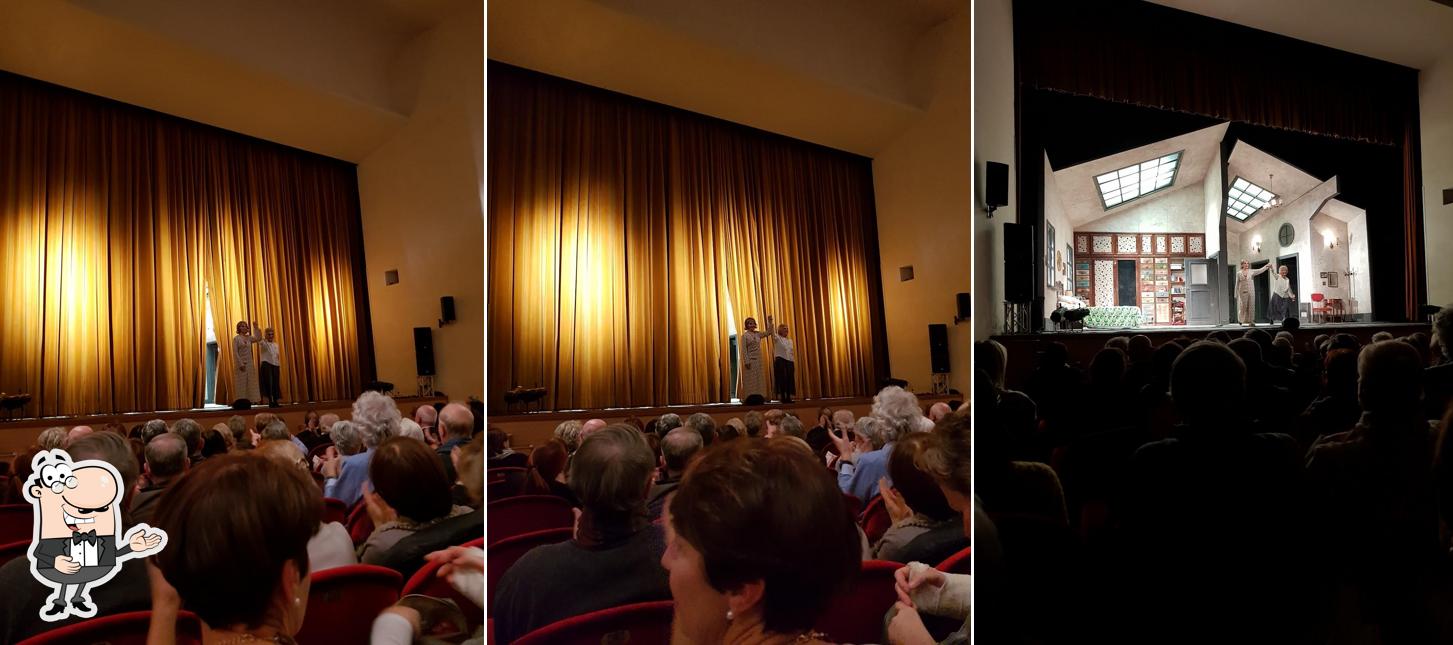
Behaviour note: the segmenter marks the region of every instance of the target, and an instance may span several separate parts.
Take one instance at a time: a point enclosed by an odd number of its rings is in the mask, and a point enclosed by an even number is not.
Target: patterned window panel
[[[1112,235],[1092,235],[1092,252],[1098,254],[1109,254],[1113,253],[1112,240]]]
[[[1132,255],[1137,253],[1137,239],[1135,235],[1117,235],[1117,253],[1124,255]]]
[[[1185,236],[1172,236],[1170,240],[1170,250],[1172,254],[1183,254],[1186,250],[1186,240]]]
[[[1157,254],[1165,254],[1167,251],[1166,235],[1155,235],[1156,251]]]
[[[1204,253],[1203,237],[1198,235],[1189,237],[1189,252],[1196,255],[1200,255]]]
[[[1098,306],[1112,306],[1115,301],[1115,262],[1111,260],[1097,260],[1094,264],[1094,285],[1095,293],[1094,304]]]
[[[1140,236],[1141,238],[1141,248],[1140,253],[1144,254],[1148,254],[1152,252],[1152,236],[1148,234],[1144,234]]]
[[[1082,234],[1076,235],[1076,253],[1083,254],[1089,253],[1089,236]]]

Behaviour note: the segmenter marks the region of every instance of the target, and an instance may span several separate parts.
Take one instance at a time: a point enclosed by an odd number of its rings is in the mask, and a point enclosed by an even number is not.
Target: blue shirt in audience
[[[855,462],[850,464],[840,464],[838,476],[839,486],[843,492],[855,496],[865,503],[879,493],[878,482],[879,478],[888,477],[888,462],[895,442],[889,442],[880,449],[858,455]]]
[[[368,474],[372,456],[372,450],[367,450],[353,455],[342,457],[339,477],[327,481],[325,485],[324,496],[338,499],[350,508],[361,499],[361,485],[368,480]]]
[[[290,439],[293,444],[301,451],[304,457],[307,457],[309,455],[310,451],[306,444],[295,436],[290,437]]]

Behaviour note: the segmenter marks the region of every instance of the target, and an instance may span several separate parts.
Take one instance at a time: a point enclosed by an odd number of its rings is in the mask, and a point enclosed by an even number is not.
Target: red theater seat
[[[880,495],[876,496],[869,503],[863,514],[862,527],[870,544],[876,544],[892,525],[892,520]]]
[[[500,581],[511,566],[532,549],[543,545],[560,543],[572,539],[574,527],[562,527],[525,533],[500,540],[489,546],[487,550],[486,590],[487,614],[493,605],[493,595]]]
[[[19,557],[25,557],[32,540],[26,539],[27,540],[18,541],[0,545],[0,567],[10,560]]]
[[[860,571],[847,591],[834,598],[817,622],[815,629],[827,633],[829,642],[848,643],[869,643],[881,641],[884,627],[883,618],[896,601],[894,572],[905,565],[875,559],[861,562]]]
[[[0,544],[24,540],[30,541],[33,534],[33,509],[30,503],[16,504],[0,505]]]
[[[366,503],[360,500],[348,515],[346,524],[351,538],[355,546],[360,545],[369,538],[374,528],[373,520],[367,513]]]
[[[487,543],[494,544],[506,538],[530,532],[553,528],[572,527],[574,523],[574,514],[569,503],[560,497],[549,495],[529,495],[488,502],[487,507]]]
[[[971,554],[972,547],[967,547],[957,553],[947,558],[942,562],[938,564],[935,568],[945,573],[964,574],[971,574],[972,559]]]
[[[855,518],[858,517],[863,508],[863,501],[856,496],[844,493],[844,501],[850,515]]]
[[[68,645],[100,643],[111,645],[146,645],[151,618],[151,611],[136,611],[98,617],[64,626],[42,633],[20,642],[20,645]],[[178,616],[175,643],[189,645],[202,643],[202,625],[200,620],[193,612],[181,611]]]
[[[334,643],[367,643],[370,639],[373,619],[398,600],[402,576],[392,569],[370,565],[352,565],[315,572],[312,577],[304,623],[295,640],[301,645],[322,645]]]
[[[618,643],[669,643],[671,639],[671,626],[673,606],[672,601],[655,601],[629,605],[592,612],[564,620],[542,627],[527,634],[515,641],[515,645],[598,645],[603,642]]]
[[[324,497],[324,510],[323,523],[338,522],[347,525],[348,513],[348,508],[341,500]]]
[[[468,633],[472,633],[479,626],[484,612],[470,600],[458,592],[445,578],[437,576],[442,563],[430,562],[414,574],[404,585],[402,595],[418,594],[437,598],[454,600],[463,611],[468,623]],[[479,538],[460,546],[483,548],[483,538]],[[488,574],[494,572],[486,567]]]

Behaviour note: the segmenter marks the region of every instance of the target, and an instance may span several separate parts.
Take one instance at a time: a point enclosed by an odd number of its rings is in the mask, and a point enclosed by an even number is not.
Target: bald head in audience
[[[929,410],[928,417],[935,424],[953,412],[953,411],[947,402],[937,402],[932,405]]]
[[[594,418],[588,420],[582,424],[580,435],[580,440],[582,441],[591,434],[604,428],[608,425],[604,420],[598,418]]]
[[[187,471],[190,465],[187,444],[184,438],[177,434],[169,432],[153,438],[144,449],[145,459],[144,470],[155,486],[164,486]]]
[[[676,428],[669,432],[661,443],[661,450],[664,463],[670,477],[679,478],[685,471],[693,456],[701,450],[704,444],[702,437],[699,432],[689,428]]]
[[[75,426],[67,433],[66,440],[67,445],[93,432],[93,429],[89,426]]]
[[[439,412],[438,421],[446,433],[446,439],[460,439],[467,440],[471,438],[473,432],[474,418],[472,411],[465,405],[458,403],[450,403]]]

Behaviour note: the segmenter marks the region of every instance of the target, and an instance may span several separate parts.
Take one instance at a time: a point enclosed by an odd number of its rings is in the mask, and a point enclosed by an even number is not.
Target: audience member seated
[[[962,528],[961,518],[954,512],[931,475],[920,469],[916,464],[921,454],[933,440],[930,433],[914,433],[898,441],[889,462],[889,473],[893,483],[885,487],[886,481],[880,483],[880,493],[893,524],[873,547],[873,558],[899,562],[930,559],[905,548],[915,539],[935,529],[948,527],[952,530]]]
[[[239,415],[234,415],[229,417],[227,423],[232,434],[234,450],[251,450],[256,444],[258,437],[255,433],[247,427],[245,419]]]
[[[1293,433],[1304,453],[1322,436],[1344,432],[1351,429],[1360,419],[1362,411],[1357,394],[1358,351],[1337,348],[1326,356],[1322,394],[1313,400],[1299,418]]]
[[[1453,306],[1448,306],[1441,309],[1433,318],[1433,333],[1429,348],[1431,356],[1429,361],[1433,365],[1424,369],[1424,384],[1427,399],[1426,416],[1431,419],[1441,418],[1448,407],[1453,404]]]
[[[187,447],[189,458],[192,464],[198,464],[205,458],[202,454],[203,440],[203,427],[197,422],[189,417],[177,421],[172,427],[172,432],[181,437],[184,441]]]
[[[992,394],[1000,421],[1004,423],[1016,457],[1026,459],[1044,459],[1044,447],[1039,444],[1037,423],[1038,413],[1035,403],[1024,393],[1007,389],[1006,380],[1008,357],[1007,349],[995,340],[975,342],[975,366],[977,376],[980,369],[993,388],[984,392]]]
[[[89,426],[82,425],[71,428],[66,435],[66,444],[67,446],[81,438],[94,432],[94,430]]]
[[[308,541],[308,553],[310,566],[313,572],[358,563],[357,553],[348,529],[339,521],[320,523],[317,531]],[[311,471],[306,458],[291,442],[279,441],[265,441],[249,454],[267,458],[310,475]],[[321,500],[321,491],[317,492]]]
[[[1341,583],[1352,585],[1364,600],[1360,613],[1378,626],[1388,642],[1430,642],[1432,625],[1428,610],[1430,573],[1439,561],[1439,531],[1436,490],[1432,470],[1436,433],[1422,413],[1422,369],[1417,352],[1405,343],[1389,340],[1369,344],[1358,356],[1358,398],[1364,413],[1353,430],[1323,437],[1311,448],[1305,465],[1318,535],[1330,535],[1334,530],[1340,543],[1359,545],[1350,551],[1329,544],[1326,553],[1336,555],[1324,561]]]
[[[262,455],[229,455],[207,460],[171,489],[157,513],[157,527],[169,534],[166,548],[150,558],[160,575],[152,575],[152,630],[148,642],[174,642],[175,614],[182,609],[196,613],[204,624],[204,642],[214,643],[254,641],[289,642],[302,626],[308,602],[310,567],[308,543],[321,524],[322,504],[315,485],[303,471]]]
[[[842,492],[855,496],[860,500],[868,500],[878,493],[879,478],[887,476],[887,462],[897,437],[896,430],[883,420],[875,416],[868,416],[857,419],[854,440],[850,441],[844,435],[834,434],[832,440],[840,455],[836,468],[839,485]]]
[[[692,459],[704,447],[700,435],[690,428],[680,428],[670,431],[662,441],[661,472],[651,487],[647,500],[647,508],[650,519],[654,521],[662,516],[662,509],[669,494],[675,491]]]
[[[780,422],[786,415],[786,411],[779,409],[772,409],[763,414],[763,437],[770,439],[780,435]]]
[[[778,436],[791,436],[806,441],[806,432],[802,422],[797,416],[790,414],[786,414],[780,421],[778,425]]]
[[[747,437],[755,439],[762,436],[765,423],[765,417],[760,411],[752,410],[742,417],[745,428]]]
[[[523,453],[517,452],[511,448],[509,434],[501,430],[489,430],[486,434],[489,445],[489,457],[487,463],[487,468],[507,467],[525,467],[528,463],[528,456]]]
[[[440,572],[454,589],[479,607],[484,607],[485,580],[484,573],[485,550],[473,547],[456,546],[429,554],[428,561],[442,563]],[[386,610],[374,621],[370,641],[370,645],[409,645],[415,642],[429,642],[421,639],[427,634],[426,617],[413,607],[410,598],[406,597],[398,604]],[[486,628],[483,624],[472,637],[464,642],[468,645],[478,645],[484,643],[486,637],[479,632]]]
[[[354,403],[349,427],[356,431],[363,450],[349,456],[335,456],[324,463],[321,470],[325,478],[324,496],[339,499],[350,508],[361,499],[362,489],[368,480],[370,462],[378,445],[397,434],[401,415],[392,398],[377,392],[365,392]],[[335,436],[335,447],[339,438]]]
[[[162,419],[152,419],[144,424],[141,439],[144,444],[148,443],[154,438],[169,431],[168,425]]]
[[[933,404],[930,408],[927,415],[930,420],[936,424],[954,411],[954,406],[949,402],[940,401]]]
[[[687,643],[821,643],[822,636],[811,630],[837,591],[845,588],[859,568],[860,545],[856,528],[842,508],[841,495],[831,477],[797,441],[735,441],[709,451],[688,470],[665,515],[669,546],[660,563],[669,572],[675,632]],[[779,503],[786,498],[799,501],[794,504]]]
[[[432,447],[436,447],[444,441],[438,431],[438,410],[431,404],[425,404],[417,407],[412,414],[413,421],[419,425],[425,436],[426,442]]]
[[[1262,346],[1250,338],[1234,339],[1227,345],[1241,360],[1245,370],[1245,403],[1249,420],[1260,425],[1262,430],[1278,432],[1291,432],[1289,415],[1296,405],[1289,390],[1277,384],[1278,379],[1273,376],[1275,371],[1266,365]]]
[[[444,520],[470,513],[472,508],[452,504],[451,484],[437,458],[423,442],[403,437],[392,437],[377,446],[369,468],[369,476],[375,492],[365,493],[364,501],[375,528],[359,550],[359,560],[366,564],[375,564],[384,559],[384,553],[404,537]]]
[[[1069,525],[1065,497],[1057,473],[1045,463],[1022,461],[1014,459],[1014,439],[1000,417],[1000,413],[992,393],[992,379],[978,378],[975,383],[977,399],[984,402],[976,404],[976,419],[979,427],[977,463],[979,467],[980,488],[978,492],[986,511],[992,514],[1028,514],[1045,518],[1058,524]]]
[[[15,643],[40,633],[86,619],[74,616],[55,622],[43,621],[40,617],[41,610],[53,589],[37,582],[32,574],[28,557],[16,557],[0,568],[0,633],[0,643]],[[131,611],[144,611],[150,606],[145,559],[132,559],[124,562],[114,577],[104,585],[88,592],[98,616]],[[125,490],[133,490],[139,478],[140,470],[126,439],[111,433],[93,433],[68,446],[67,451],[75,462],[93,459],[107,462],[116,467]],[[23,470],[17,462],[15,476],[21,478],[20,486],[25,485],[32,473],[31,462],[38,449],[20,455],[26,459]],[[135,524],[123,500],[121,526],[129,528]],[[29,503],[21,498],[17,503]]]
[[[1176,358],[1171,377],[1171,395],[1185,423],[1171,437],[1143,445],[1131,459],[1124,505],[1118,511],[1125,532],[1128,597],[1119,605],[1128,612],[1113,619],[1130,625],[1139,636],[1175,642],[1190,637],[1228,638],[1254,626],[1271,642],[1285,642],[1300,629],[1309,595],[1304,588],[1304,551],[1299,532],[1300,452],[1288,434],[1255,433],[1246,416],[1246,366],[1233,350],[1217,343],[1197,342]],[[1224,515],[1220,509],[1234,509],[1236,530],[1207,530]],[[1220,610],[1219,603],[1230,593],[1247,600],[1233,616]],[[1259,353],[1255,341],[1238,339],[1231,344],[1245,343]],[[1241,527],[1254,527],[1255,539],[1248,539]]]
[[[457,479],[450,454],[457,447],[467,443],[473,438],[473,429],[475,420],[472,412],[467,406],[457,403],[452,403],[445,406],[439,413],[439,424],[442,429],[443,441],[435,451],[444,466],[447,478],[452,482]]]
[[[270,420],[260,433],[261,440],[264,442],[275,441],[286,441],[292,443],[302,454],[307,455],[309,449],[303,442],[292,435],[287,426],[285,421],[275,417]]]
[[[710,446],[714,441],[716,434],[716,422],[709,414],[703,413],[697,413],[690,415],[682,427],[694,430],[701,436],[703,446]]]
[[[230,449],[226,437],[230,437],[230,430],[228,430],[225,424],[219,424],[212,428],[204,431],[202,438],[202,455],[203,459],[209,458],[221,454],[226,454]]]
[[[1069,437],[1079,437],[1133,425],[1139,421],[1139,415],[1134,407],[1134,400],[1123,378],[1127,364],[1125,351],[1108,345],[1097,353],[1091,362],[1086,383],[1074,389],[1079,395],[1075,410],[1097,410],[1096,414],[1073,417],[1067,428]],[[990,505],[989,512],[996,512]]]
[[[175,433],[165,433],[154,438],[145,446],[144,484],[130,499],[131,518],[136,523],[150,523],[163,493],[187,472],[190,464],[185,441]]]
[[[572,454],[578,449],[580,438],[580,434],[582,423],[576,420],[569,420],[558,424],[554,431],[554,438],[561,441],[566,447],[568,454]]]
[[[400,424],[399,436],[413,439],[428,446],[428,444],[422,428],[411,418],[406,417],[401,419]]]
[[[531,470],[527,478],[525,493],[535,495],[554,495],[566,500],[575,508],[580,505],[574,494],[563,480],[564,472],[569,456],[565,443],[557,439],[553,439],[532,451],[529,456],[528,466]]]
[[[468,443],[453,451],[458,457],[456,469],[460,476],[458,489],[455,495],[455,505],[473,508],[472,512],[437,521],[431,526],[419,529],[407,535],[381,554],[375,564],[399,571],[406,580],[425,564],[428,554],[453,545],[459,545],[483,537],[484,509],[484,463],[485,459],[484,434],[478,434]]]
[[[629,426],[615,424],[587,436],[570,462],[569,484],[582,504],[573,540],[535,548],[515,563],[499,582],[492,613],[499,643],[510,643],[531,630],[570,617],[597,610],[638,602],[669,599],[670,591],[661,562],[664,547],[661,529],[648,520],[645,502],[655,470],[654,460],[641,434]],[[845,522],[840,503],[833,507]],[[734,442],[726,446],[740,446],[746,442]]]
[[[42,431],[37,438],[37,444],[41,450],[45,450],[60,449],[65,447],[68,431],[65,427],[49,427]]]

